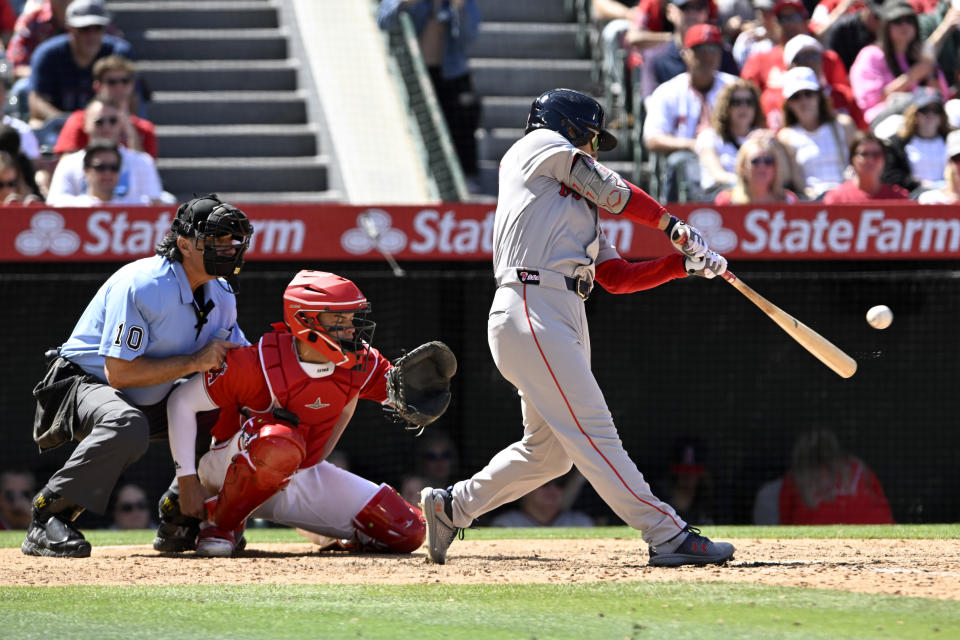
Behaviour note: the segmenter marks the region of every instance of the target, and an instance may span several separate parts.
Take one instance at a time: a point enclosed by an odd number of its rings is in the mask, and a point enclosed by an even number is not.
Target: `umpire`
[[[34,391],[37,403],[33,437],[43,451],[73,439],[80,442],[64,466],[51,477],[33,500],[32,517],[21,551],[28,556],[89,557],[92,546],[72,523],[86,508],[101,514],[121,473],[145,454],[151,439],[166,439],[166,398],[178,379],[222,366],[229,348],[249,344],[238,324],[234,292],[253,229],[245,213],[211,194],[180,204],[170,230],[155,249],[157,255],[129,263],[110,276],[94,296]]]

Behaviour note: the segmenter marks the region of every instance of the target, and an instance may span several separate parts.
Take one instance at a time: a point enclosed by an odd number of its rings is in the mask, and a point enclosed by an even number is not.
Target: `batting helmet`
[[[302,269],[289,284],[284,293],[284,321],[294,335],[336,365],[354,368],[366,353],[371,342],[376,324],[365,316],[371,311],[371,305],[359,288],[352,281],[332,273]],[[346,327],[321,324],[319,313],[354,313],[352,324]]]
[[[582,93],[569,89],[559,88],[546,91],[533,101],[526,124],[525,135],[536,129],[545,128],[559,133],[577,147],[587,144],[595,135],[599,135],[599,150],[606,151],[614,149],[617,145],[617,138],[604,127],[604,112],[602,106],[594,99]]]
[[[207,194],[193,199],[180,205],[171,224],[171,231],[182,237],[204,240],[203,260],[206,273],[213,276],[226,277],[235,291],[237,290],[236,279],[244,264],[243,256],[249,245],[253,228],[245,213],[233,206],[222,201],[215,194]],[[207,241],[228,236],[232,238],[232,244],[226,245]]]

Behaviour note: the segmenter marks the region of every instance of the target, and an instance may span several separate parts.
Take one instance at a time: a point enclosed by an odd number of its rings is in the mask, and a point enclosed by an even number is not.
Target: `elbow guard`
[[[577,154],[571,166],[569,181],[569,186],[583,197],[598,206],[614,214],[620,214],[625,210],[632,194],[630,186],[619,174],[603,166],[590,157],[582,154]]]

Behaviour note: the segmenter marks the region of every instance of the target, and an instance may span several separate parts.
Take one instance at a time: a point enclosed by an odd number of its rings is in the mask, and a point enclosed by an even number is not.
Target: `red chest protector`
[[[338,367],[328,376],[321,378],[312,378],[301,367],[296,353],[295,338],[289,332],[274,332],[263,335],[258,346],[262,369],[272,395],[278,405],[296,414],[300,418],[299,429],[307,444],[307,454],[300,467],[305,468],[316,464],[322,451],[346,405],[358,394],[368,373]]]

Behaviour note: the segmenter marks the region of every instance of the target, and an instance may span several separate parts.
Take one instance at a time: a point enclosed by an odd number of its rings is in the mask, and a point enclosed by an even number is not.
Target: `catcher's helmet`
[[[589,143],[594,135],[599,134],[599,150],[606,151],[614,149],[617,145],[617,138],[604,127],[604,112],[602,106],[594,99],[582,93],[568,89],[560,88],[547,91],[533,101],[526,124],[525,135],[536,129],[544,128],[558,132],[576,147]]]
[[[375,323],[365,317],[371,310],[371,305],[359,288],[351,281],[333,273],[309,270],[301,270],[289,284],[284,293],[284,321],[294,335],[336,365],[353,369],[365,356],[372,341]],[[354,313],[352,325],[346,327],[326,326],[321,324],[318,313]]]
[[[233,206],[222,201],[214,193],[192,199],[180,205],[171,226],[171,231],[182,237],[204,240],[203,260],[206,273],[213,276],[226,277],[234,290],[238,289],[236,279],[244,264],[243,256],[249,245],[254,230],[245,213]],[[206,241],[224,236],[232,236],[233,242],[229,245],[219,245]]]

